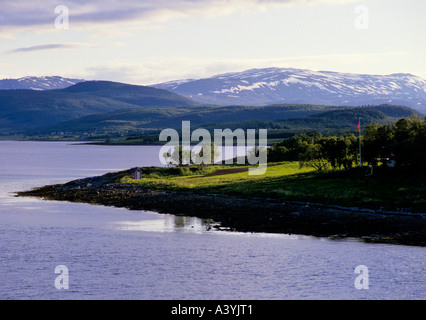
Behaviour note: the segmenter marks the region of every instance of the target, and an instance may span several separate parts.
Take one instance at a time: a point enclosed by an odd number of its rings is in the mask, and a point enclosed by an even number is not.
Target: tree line
[[[392,163],[399,167],[409,167],[422,170],[426,162],[426,117],[423,121],[419,116],[411,116],[407,118],[402,118],[392,125],[381,125],[374,123],[366,125],[361,140],[361,152],[363,165],[369,165],[373,166],[382,165],[387,166]],[[299,161],[302,166],[309,166],[319,170],[350,168],[359,164],[359,138],[354,134],[349,134],[342,136],[334,136],[326,137],[318,133],[307,134],[301,133],[271,146],[268,151],[268,162],[293,161]]]

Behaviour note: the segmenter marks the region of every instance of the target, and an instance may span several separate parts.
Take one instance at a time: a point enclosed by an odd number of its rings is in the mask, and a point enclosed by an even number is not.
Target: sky
[[[0,79],[30,76],[59,76],[90,80],[106,80],[146,85],[180,79],[201,78],[223,73],[242,71],[253,68],[278,67],[370,74],[410,73],[426,79],[426,1],[420,0],[177,0],[0,0]]]

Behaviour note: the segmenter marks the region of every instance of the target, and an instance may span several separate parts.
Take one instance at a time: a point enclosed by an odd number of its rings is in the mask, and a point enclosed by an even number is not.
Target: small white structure
[[[136,180],[140,180],[142,177],[142,170],[140,168],[136,168],[131,171],[132,179]]]

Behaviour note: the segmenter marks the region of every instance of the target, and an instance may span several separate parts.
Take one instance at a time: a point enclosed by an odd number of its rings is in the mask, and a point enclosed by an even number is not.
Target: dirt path
[[[211,173],[205,175],[202,177],[208,177],[215,176],[232,174],[237,173],[244,172],[248,171],[249,168],[247,167],[243,167],[245,168],[239,168],[225,169],[221,169]]]

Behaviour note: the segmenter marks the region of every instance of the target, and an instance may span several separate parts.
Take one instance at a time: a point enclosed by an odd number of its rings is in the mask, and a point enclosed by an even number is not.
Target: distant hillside
[[[191,128],[201,127],[211,130],[218,128],[268,129],[270,133],[277,132],[288,132],[334,130],[355,130],[360,116],[363,125],[372,122],[383,124],[394,123],[398,118],[421,114],[407,107],[395,106],[355,107],[300,105],[275,105],[261,107],[211,107],[207,106],[199,107],[154,109],[150,108],[137,108],[125,109],[87,116],[79,119],[63,122],[54,126],[37,130],[38,133],[46,134],[59,131],[86,132],[101,134],[124,134],[135,133],[150,130],[160,130],[166,128],[180,128],[183,121],[191,121]]]
[[[124,133],[152,129],[175,128],[181,127],[182,121],[191,121],[191,125],[195,126],[206,125],[214,123],[222,123],[240,121],[246,121],[259,119],[272,120],[286,118],[302,117],[330,110],[338,110],[343,107],[305,105],[272,105],[274,106],[256,107],[234,106],[223,107],[203,106],[179,108],[137,108],[123,109],[100,114],[92,115],[73,120],[60,123],[54,126],[45,128],[36,131],[45,133],[56,131],[89,132],[108,133]]]
[[[110,82],[89,81],[80,83],[65,89],[40,91],[30,90],[0,90],[0,133],[23,131],[49,126],[65,121],[80,118],[88,115],[97,114],[128,108],[159,108],[198,105],[195,102],[168,91],[141,86],[136,86]]]
[[[232,128],[265,128],[277,132],[292,132],[296,130],[339,130],[352,126],[353,119],[362,118],[364,123],[374,121],[382,124],[391,122],[395,119],[415,114],[415,110],[406,107],[382,105],[367,108],[346,106],[305,104],[278,104],[263,106],[243,106],[239,105],[223,106],[201,105],[189,99],[166,90],[143,86],[131,85],[107,81],[84,81],[63,89],[51,90],[0,90],[0,134],[16,133],[47,134],[51,132],[94,132],[108,134],[123,134],[167,128],[179,128],[182,121],[189,120],[194,126],[203,126],[207,128],[221,128],[225,126]]]
[[[132,105],[106,98],[98,97],[82,94],[78,95],[56,91],[9,90],[0,91],[0,132],[24,131],[50,125],[64,121],[81,117],[92,114],[132,107]]]
[[[338,110],[327,111],[299,118],[290,118],[271,120],[267,121],[263,120],[241,121],[223,124],[211,124],[205,128],[210,130],[219,125],[228,127],[232,129],[240,128],[245,129],[251,128],[254,129],[268,129],[272,132],[291,132],[314,131],[324,132],[349,131],[355,132],[359,117],[363,128],[368,123],[389,124],[394,124],[398,119],[408,117],[415,115],[421,117],[425,117],[415,110],[407,107],[399,106],[394,106],[382,105],[380,106],[359,107],[353,108],[346,108]]]
[[[19,89],[36,90],[45,90],[62,89],[74,85],[85,80],[80,79],[75,79],[65,78],[57,76],[45,76],[41,77],[24,77],[16,79],[4,79],[0,80],[0,90],[15,90]]]
[[[265,105],[277,103],[296,104],[310,104],[350,106],[390,104],[395,105],[406,105],[426,114],[426,80],[410,74],[401,73],[388,75],[355,74],[324,71],[317,71],[289,68],[263,68],[216,75],[209,78],[171,81],[166,83],[152,85],[154,87],[168,90],[182,95],[204,104],[229,105]]]
[[[80,93],[107,98],[108,98],[144,107],[170,107],[191,106],[198,105],[198,103],[172,92],[166,90],[158,89],[146,86],[131,85],[127,84],[107,81],[88,81],[86,82],[82,82],[62,90],[60,91],[67,93]]]

